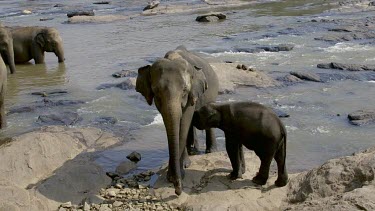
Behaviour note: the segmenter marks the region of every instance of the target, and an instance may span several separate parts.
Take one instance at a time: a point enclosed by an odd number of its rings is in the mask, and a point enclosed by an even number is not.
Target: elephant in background
[[[9,65],[9,67],[11,74],[15,73],[16,72],[14,56],[13,41],[12,35],[8,28],[2,27],[0,24],[0,53],[2,58],[5,63]]]
[[[60,36],[58,31],[54,28],[50,27],[9,27],[13,37],[13,44],[15,60],[15,63],[25,63],[34,58],[35,64],[41,64],[45,62],[44,52],[54,52],[58,58],[58,62],[61,63],[65,61],[64,55],[63,42]]]
[[[186,143],[194,141],[194,129],[192,125],[193,112],[208,103],[215,101],[218,94],[219,84],[217,76],[207,61],[195,54],[190,52],[184,46],[179,46],[176,50],[168,52],[163,59],[159,59],[150,66],[141,67],[138,71],[138,75],[136,83],[136,91],[142,94],[150,106],[153,102],[163,118],[168,140],[169,158],[168,172],[167,176],[168,180],[174,184],[176,194],[180,195],[182,191],[182,179],[184,176],[184,167],[189,165],[190,161],[187,154]],[[207,151],[213,151],[216,147],[216,141],[213,130],[209,128],[206,132]]]
[[[5,110],[4,106],[5,102],[4,103],[5,98],[7,82],[7,69],[1,57],[0,58],[0,129],[4,128],[6,125],[5,114]]]

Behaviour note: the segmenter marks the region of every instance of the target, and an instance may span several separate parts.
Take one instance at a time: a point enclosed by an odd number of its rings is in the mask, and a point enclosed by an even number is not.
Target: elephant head
[[[194,113],[193,120],[193,124],[197,129],[202,130],[208,129],[211,128],[218,128],[220,124],[221,120],[221,115],[219,111],[214,107],[216,106],[212,104],[208,104],[195,111]]]
[[[41,48],[43,50],[47,52],[54,52],[55,54],[58,58],[58,62],[62,63],[65,60],[64,55],[63,42],[57,30],[53,28],[44,28],[39,31],[39,33],[35,36],[34,40]]]
[[[150,106],[154,102],[158,110],[162,115],[167,134],[169,151],[169,180],[175,185],[176,194],[180,195],[182,190],[181,175],[181,157],[186,145],[186,141],[187,131],[189,130],[192,116],[198,99],[207,89],[207,83],[205,75],[201,69],[192,65],[174,51],[166,54],[165,58],[157,60],[152,66],[148,65],[140,68],[138,71],[138,75],[136,83],[136,91],[142,94]]]
[[[4,27],[0,27],[0,53],[5,63],[9,65],[10,71],[12,74],[15,73],[16,69],[15,68],[14,54],[13,43],[13,39],[11,33],[8,29]]]

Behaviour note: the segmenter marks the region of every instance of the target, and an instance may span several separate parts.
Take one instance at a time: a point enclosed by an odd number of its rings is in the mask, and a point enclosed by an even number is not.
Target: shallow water
[[[375,45],[362,45],[358,42],[330,44],[313,40],[326,32],[321,27],[311,24],[311,19],[328,18],[360,18],[372,15],[366,12],[347,15],[330,13],[326,10],[335,7],[324,1],[290,1],[259,4],[247,8],[225,11],[228,15],[228,20],[212,24],[203,24],[195,22],[196,14],[178,14],[151,16],[140,16],[129,20],[103,24],[64,24],[67,19],[65,9],[52,7],[62,1],[55,1],[0,1],[0,20],[7,25],[29,25],[52,26],[58,29],[64,41],[66,63],[60,66],[54,54],[47,53],[45,65],[17,65],[17,74],[9,75],[6,102],[7,109],[21,107],[44,99],[40,96],[30,94],[34,92],[60,89],[68,91],[66,95],[48,96],[52,100],[83,100],[86,104],[38,109],[32,112],[7,115],[8,127],[2,132],[1,137],[17,135],[42,126],[37,121],[39,115],[67,111],[77,112],[82,118],[78,125],[91,125],[112,131],[124,138],[124,145],[101,153],[97,161],[108,170],[113,170],[133,149],[142,153],[142,160],[138,165],[138,170],[157,168],[168,159],[166,135],[160,116],[154,106],[148,106],[142,96],[133,90],[124,91],[117,88],[97,90],[98,86],[105,83],[118,83],[124,79],[114,79],[110,74],[123,69],[134,70],[163,56],[168,51],[182,44],[192,49],[224,61],[240,62],[275,76],[284,75],[290,71],[335,72],[331,70],[318,70],[316,64],[334,61],[344,63],[375,64]],[[298,85],[269,89],[239,88],[235,95],[220,95],[218,101],[235,100],[251,100],[276,107],[290,114],[289,118],[283,119],[288,131],[288,165],[289,171],[305,170],[322,163],[330,158],[349,154],[368,147],[374,144],[375,126],[371,125],[360,127],[351,126],[347,120],[347,114],[359,109],[373,108],[374,102],[375,82],[345,80],[326,83],[318,83],[306,82]],[[113,1],[112,5],[92,5],[89,0],[79,1],[64,1],[64,5],[94,8],[97,14],[137,14],[144,6],[146,1]],[[286,44],[295,44],[293,51],[272,53],[234,53],[230,50],[237,47],[252,47],[262,45]],[[119,121],[114,125],[104,125],[96,122],[97,117],[115,117]],[[220,147],[223,151],[223,133],[217,130]],[[33,11],[32,15],[19,15],[25,8]],[[42,17],[54,17],[51,21],[39,22]]]

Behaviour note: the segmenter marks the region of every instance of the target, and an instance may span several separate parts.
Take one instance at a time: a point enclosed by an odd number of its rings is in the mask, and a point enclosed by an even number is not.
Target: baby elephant
[[[245,170],[245,163],[242,146],[243,145],[247,148],[254,151],[261,161],[259,172],[252,180],[255,184],[262,185],[266,184],[269,174],[270,165],[273,158],[276,160],[278,169],[278,177],[274,184],[279,187],[287,185],[288,177],[285,164],[286,154],[286,130],[283,124],[276,114],[269,108],[257,103],[249,102],[232,102],[234,103],[216,104],[210,104],[201,108],[194,113],[193,121],[193,125],[200,130],[212,128],[218,128],[224,131],[226,142],[226,148],[233,170],[230,174],[230,178],[234,180],[241,177]]]

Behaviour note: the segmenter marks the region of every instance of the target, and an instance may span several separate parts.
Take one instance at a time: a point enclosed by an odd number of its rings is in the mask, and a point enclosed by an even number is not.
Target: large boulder
[[[375,146],[369,149],[353,155],[330,160],[321,166],[306,172],[302,173],[290,181],[288,185],[287,204],[283,210],[359,210],[374,210],[375,208],[375,157]]]

